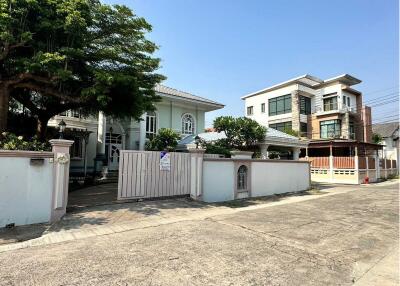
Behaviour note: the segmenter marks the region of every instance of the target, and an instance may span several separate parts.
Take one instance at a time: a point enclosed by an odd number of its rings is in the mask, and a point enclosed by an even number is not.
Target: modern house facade
[[[371,108],[362,105],[362,94],[351,86],[361,83],[361,80],[347,74],[339,76],[324,80],[308,75],[304,75],[246,95],[241,98],[245,101],[245,110],[246,116],[255,120],[264,126],[282,131],[290,129],[299,132],[301,136],[310,139],[348,139],[366,142],[371,142]]]
[[[378,134],[382,137],[382,141],[383,149],[379,154],[380,158],[385,158],[399,161],[400,159],[399,131],[399,122],[389,122],[391,123],[372,124],[372,130],[374,134]]]
[[[155,88],[156,94],[160,96],[162,100],[154,104],[156,110],[152,112],[148,112],[142,115],[142,120],[138,122],[133,119],[117,119],[106,116],[102,113],[95,117],[83,118],[78,111],[68,111],[52,118],[49,122],[48,126],[57,128],[58,124],[62,119],[66,124],[66,128],[65,137],[74,141],[71,151],[71,172],[85,174],[93,171],[95,163],[94,158],[103,158],[109,170],[118,170],[119,154],[121,150],[144,150],[146,139],[158,133],[159,128],[170,128],[181,134],[182,137],[203,132],[205,119],[205,113],[211,111],[223,108],[223,104],[201,97],[197,96],[162,85],[157,85]]]

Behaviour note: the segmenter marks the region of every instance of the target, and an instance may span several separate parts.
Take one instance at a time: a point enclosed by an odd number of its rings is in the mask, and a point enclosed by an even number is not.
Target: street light
[[[62,120],[61,120],[58,125],[59,127],[59,139],[63,139],[64,138],[64,134],[63,134],[65,130],[66,126],[66,123]]]
[[[200,148],[199,147],[200,141],[200,137],[197,135],[195,138],[196,149]]]

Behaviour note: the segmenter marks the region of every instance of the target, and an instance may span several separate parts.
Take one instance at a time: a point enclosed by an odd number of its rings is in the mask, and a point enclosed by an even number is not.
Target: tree
[[[372,139],[373,143],[378,144],[380,144],[381,143],[383,139],[381,135],[376,133],[375,133],[372,135]]]
[[[253,146],[255,146],[257,142],[264,140],[266,128],[260,125],[255,121],[251,119],[244,117],[235,118],[230,116],[222,116],[215,119],[213,126],[217,132],[224,132],[226,136],[226,139],[219,139],[217,145],[221,146],[225,146],[229,149],[248,149]]]
[[[9,97],[13,97],[30,109],[33,114],[37,116],[39,133],[43,133],[49,118],[65,110],[80,108],[84,113],[92,114],[100,110],[109,115],[121,117],[132,117],[138,120],[143,112],[154,108],[152,103],[159,99],[155,94],[154,85],[165,78],[155,72],[159,66],[159,59],[151,56],[158,47],[144,36],[151,30],[151,26],[142,18],[136,16],[128,7],[119,5],[106,5],[97,0],[6,0],[0,2],[0,130],[4,130],[6,126]]]
[[[146,143],[146,150],[155,151],[162,151],[166,150],[169,151],[173,151],[176,147],[180,138],[179,134],[173,130],[168,128],[161,128],[158,132],[151,140]]]

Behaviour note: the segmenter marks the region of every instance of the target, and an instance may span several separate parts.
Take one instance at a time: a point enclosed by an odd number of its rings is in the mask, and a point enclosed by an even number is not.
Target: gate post
[[[53,188],[51,208],[51,215],[50,222],[54,222],[59,220],[65,215],[68,197],[69,174],[70,158],[70,146],[75,142],[70,140],[57,139],[53,139],[49,141],[52,146],[52,151],[54,155],[53,182],[54,186]]]
[[[197,200],[201,200],[202,194],[203,174],[202,176],[203,168],[203,160],[205,149],[189,149],[189,152],[191,156],[191,174],[190,191],[190,195],[192,199]]]

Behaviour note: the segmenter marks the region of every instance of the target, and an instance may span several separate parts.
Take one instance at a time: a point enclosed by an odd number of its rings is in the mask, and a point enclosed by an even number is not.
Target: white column
[[[357,183],[358,185],[360,181],[359,162],[358,151],[358,147],[356,145],[355,150],[355,154],[354,158],[355,162],[354,163],[355,167],[355,171]]]
[[[146,131],[146,113],[144,113],[141,117],[139,132],[139,150],[143,150],[145,149]]]
[[[268,159],[268,149],[269,145],[266,144],[262,144],[260,145],[261,159]]]
[[[292,149],[293,153],[293,160],[299,160],[300,152],[300,148],[296,147],[295,147]]]
[[[97,143],[97,153],[100,154],[105,154],[106,126],[106,117],[103,112],[99,112],[98,119],[98,124]]]
[[[53,164],[54,168],[53,177],[54,175],[54,185],[52,197],[50,222],[54,222],[59,220],[65,215],[68,198],[69,175],[70,157],[69,151],[74,141],[69,140],[57,139],[53,139],[49,141],[52,146],[52,151],[54,155],[54,160]]]
[[[377,153],[376,152],[374,156],[375,162],[376,178],[377,182],[380,178],[380,170],[379,157]]]
[[[333,152],[333,148],[334,147],[330,146],[330,150],[329,163],[329,167],[330,179],[332,183],[334,179],[334,177],[333,179],[334,173],[334,163]]]
[[[190,190],[190,194],[191,198],[197,200],[201,200],[202,196],[203,171],[203,160],[205,149],[189,149],[189,152],[191,156],[191,175]]]

